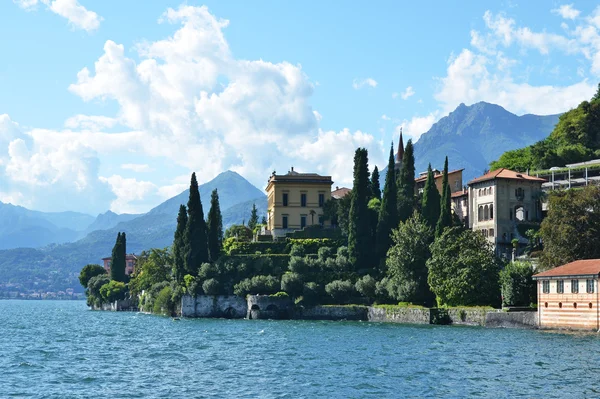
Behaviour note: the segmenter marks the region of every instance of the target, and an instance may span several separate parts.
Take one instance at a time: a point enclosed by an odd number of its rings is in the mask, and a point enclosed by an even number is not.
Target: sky
[[[397,143],[400,129],[415,142],[437,121],[459,105],[485,101],[498,104],[515,114],[553,114],[567,111],[593,95],[600,80],[600,7],[593,2],[527,1],[377,1],[226,1],[9,0],[0,2],[0,186],[0,201],[43,211],[78,211],[94,215],[109,210],[119,213],[142,213],[186,189],[193,170],[202,184],[226,170],[236,171],[262,190],[271,172],[286,173],[289,169],[331,175],[336,186],[351,186],[354,150],[358,147],[368,148],[370,166],[385,167],[391,142]]]

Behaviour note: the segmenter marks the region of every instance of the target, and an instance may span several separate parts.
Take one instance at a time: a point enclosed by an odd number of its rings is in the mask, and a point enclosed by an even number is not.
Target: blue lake
[[[467,397],[506,398],[522,397],[541,398],[600,398],[600,337],[595,334],[564,334],[539,331],[442,326],[417,326],[360,322],[331,322],[187,319],[175,322],[169,318],[133,313],[94,312],[87,309],[84,302],[54,301],[0,301],[0,398],[20,397],[49,398],[378,398],[428,397],[460,398]]]

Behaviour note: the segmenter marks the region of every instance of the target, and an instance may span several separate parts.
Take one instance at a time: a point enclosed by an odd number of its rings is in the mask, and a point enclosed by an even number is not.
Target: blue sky
[[[190,171],[196,171],[200,181],[208,181],[224,169],[236,170],[261,189],[272,169],[283,173],[290,168],[332,175],[336,185],[350,185],[354,148],[368,147],[371,165],[384,165],[391,140],[397,141],[400,126],[413,141],[459,104],[486,101],[499,104],[515,113],[551,114],[565,111],[592,96],[600,77],[600,11],[592,2],[566,3],[549,1],[455,2],[307,2],[139,1],[15,0],[0,3],[0,52],[3,56],[0,65],[0,200],[44,211],[77,210],[94,214],[109,209],[118,212],[144,212],[187,187]]]

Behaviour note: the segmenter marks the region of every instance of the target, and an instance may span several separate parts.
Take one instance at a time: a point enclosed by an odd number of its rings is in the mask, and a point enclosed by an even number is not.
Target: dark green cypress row
[[[433,229],[434,229],[439,218],[440,214],[440,195],[435,184],[435,178],[432,171],[431,164],[429,164],[427,178],[423,193],[422,204],[422,214],[428,225]]]
[[[201,264],[209,261],[206,226],[202,205],[195,173],[193,173],[191,179],[188,206],[187,204],[188,214],[188,218],[185,235],[186,255],[186,273],[196,276]]]
[[[451,227],[452,225],[451,195],[451,192],[448,180],[448,157],[446,156],[445,160],[443,176],[442,189],[440,211],[440,216],[437,223],[435,232],[435,236],[440,237],[446,227]]]
[[[217,189],[214,189],[211,194],[211,205],[208,216],[208,242],[209,256],[212,262],[217,261],[222,251],[223,237],[223,228],[222,217]]]
[[[403,159],[403,165],[399,174],[398,194],[397,198],[398,204],[398,217],[400,221],[405,221],[409,219],[412,214],[415,207],[415,167],[414,148],[411,140],[408,140],[405,149]]]
[[[252,207],[251,214],[248,223],[248,227],[253,231],[254,229],[257,225],[259,220],[258,217],[257,209],[255,203],[254,203]]]
[[[381,200],[381,194],[382,196],[380,185],[380,176],[379,171],[377,166],[375,166],[371,177],[371,194],[372,198],[375,198]]]
[[[355,270],[368,268],[370,263],[372,263],[371,254],[373,238],[371,234],[369,219],[368,201],[370,193],[369,183],[368,160],[368,151],[364,148],[358,148],[355,153],[354,162],[354,175],[349,220],[348,248],[350,261]]]
[[[397,206],[397,194],[396,179],[393,142],[391,145],[386,177],[376,233],[376,249],[378,260],[384,259],[388,250],[392,243],[391,235],[390,234],[392,229],[397,227],[398,223]]]
[[[122,234],[119,232],[114,246],[112,250],[112,255],[110,271],[111,279],[112,280],[123,282],[125,281],[125,264],[124,241],[124,237],[125,233]]]
[[[180,205],[179,212],[177,218],[177,225],[174,237],[173,246],[172,246],[174,262],[173,269],[173,273],[175,280],[179,283],[183,282],[183,278],[185,274],[185,259],[186,255],[185,236],[185,232],[187,224],[187,210],[184,205]]]

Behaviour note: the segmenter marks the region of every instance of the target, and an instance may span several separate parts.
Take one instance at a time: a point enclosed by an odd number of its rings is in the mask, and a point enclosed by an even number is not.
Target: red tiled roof
[[[344,197],[349,193],[351,192],[351,189],[343,187],[332,191],[331,196],[336,199],[340,199]]]
[[[415,183],[416,182],[426,181],[427,177],[427,174],[425,174],[425,175],[415,179]],[[450,171],[448,173],[449,176],[455,173],[462,172],[464,169],[465,168],[461,169]],[[438,173],[440,174],[434,175],[435,179],[442,178],[443,176],[443,172]]]
[[[588,276],[600,274],[600,259],[591,259],[589,260],[580,260],[569,263],[540,273],[533,276],[533,278],[555,277],[562,276],[574,276],[583,275]]]
[[[530,181],[534,181],[545,182],[546,180],[538,177],[530,176],[524,173],[516,172],[505,168],[502,168],[489,172],[484,175],[472,180],[468,183],[469,185],[478,182],[496,179],[508,179]]]
[[[469,195],[467,190],[461,190],[459,191],[458,191],[451,193],[451,198],[456,198]]]

